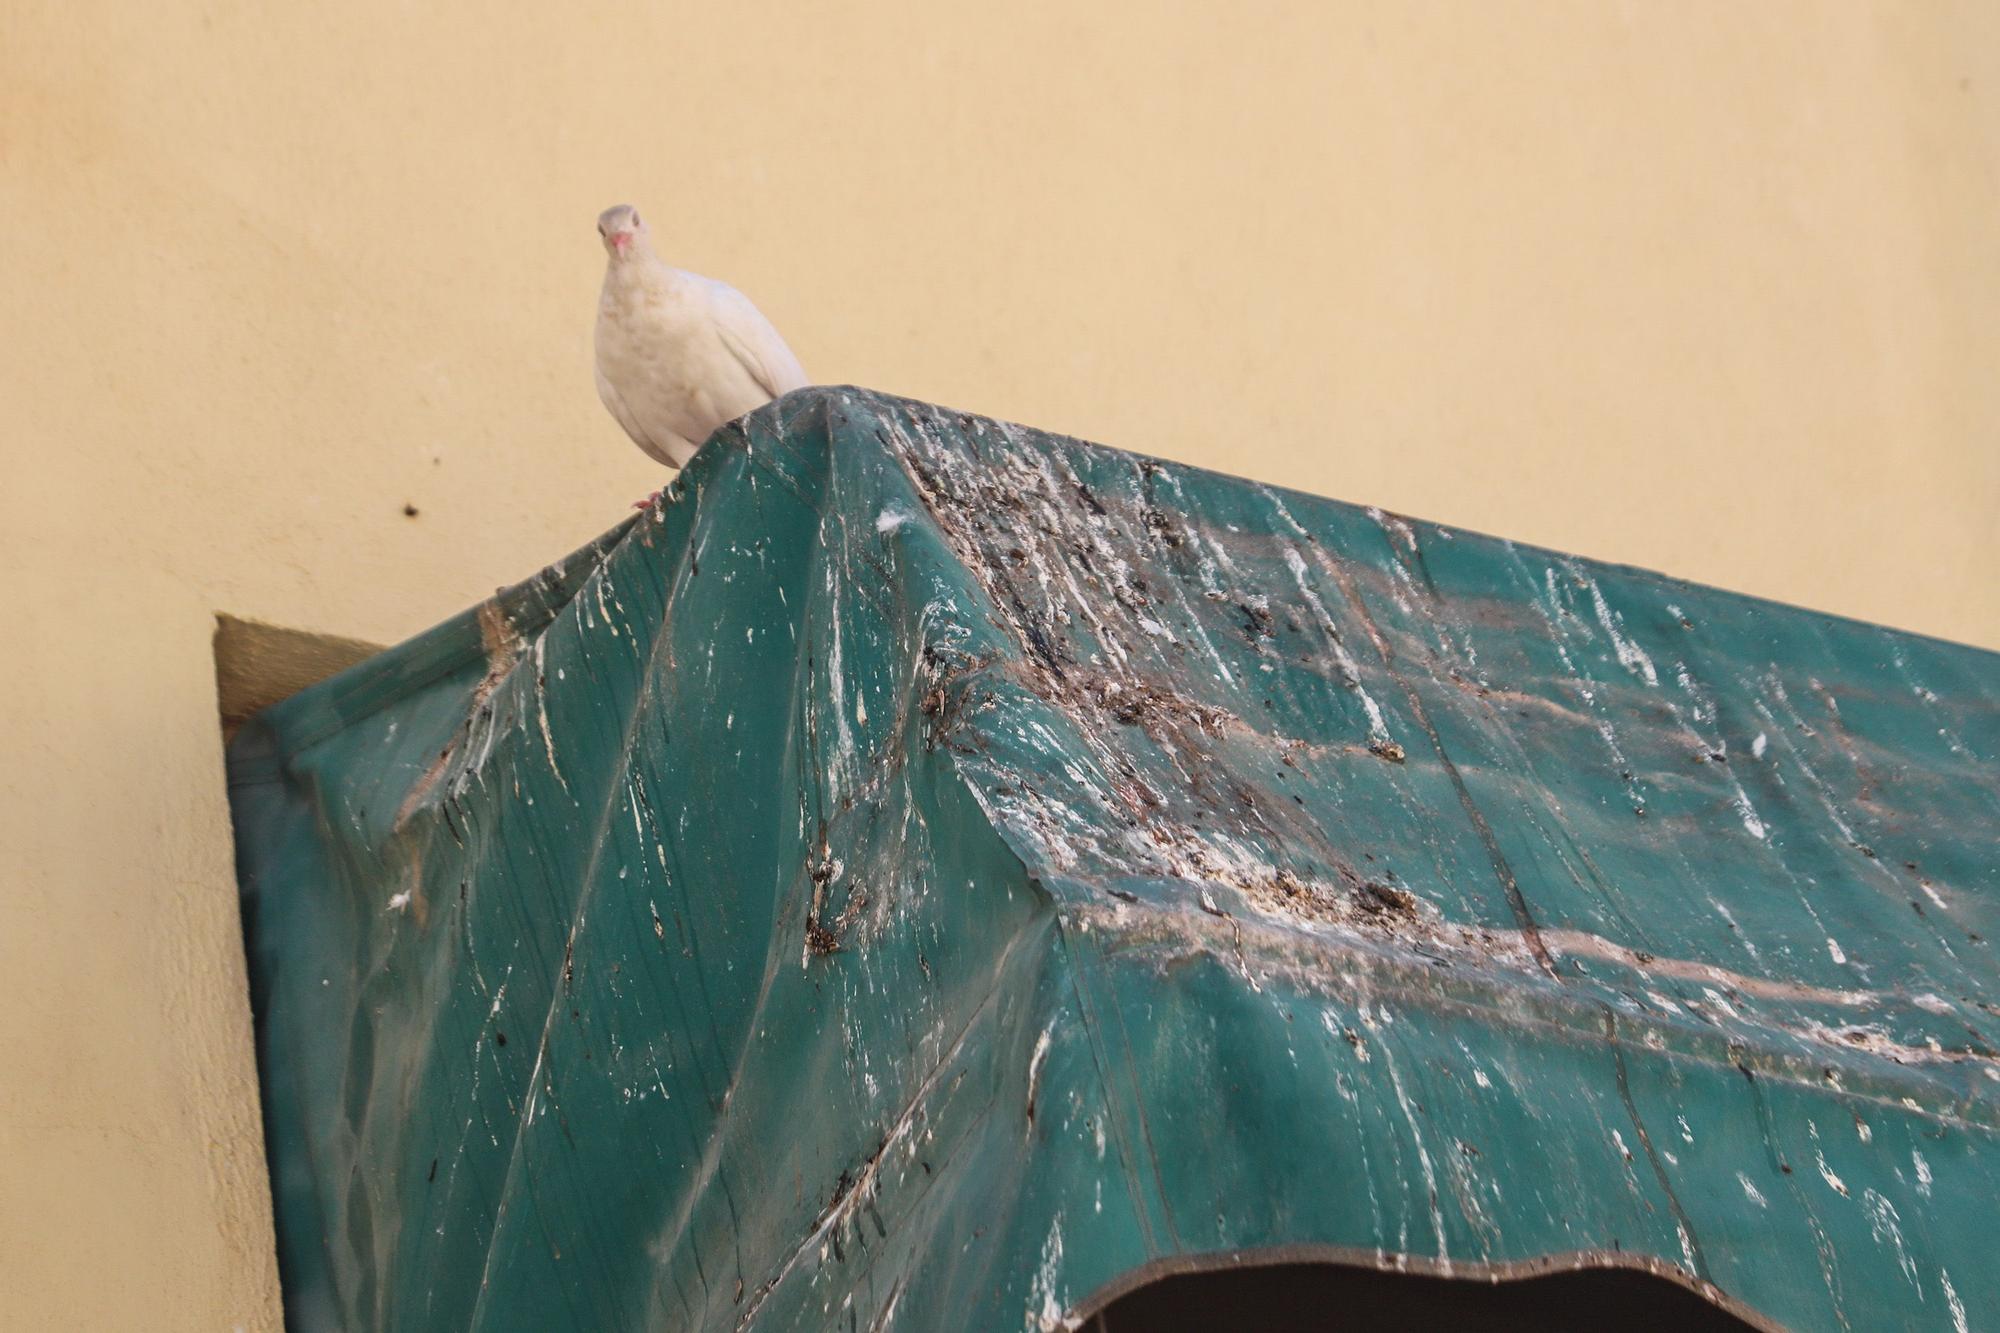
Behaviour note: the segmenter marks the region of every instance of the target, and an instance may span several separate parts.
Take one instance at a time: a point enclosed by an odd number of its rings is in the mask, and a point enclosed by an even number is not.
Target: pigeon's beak
[[[613,233],[609,239],[612,246],[615,251],[622,254],[631,243],[633,238],[631,233]]]

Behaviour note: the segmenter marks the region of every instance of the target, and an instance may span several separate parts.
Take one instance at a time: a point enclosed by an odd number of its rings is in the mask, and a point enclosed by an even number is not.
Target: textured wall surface
[[[624,197],[646,208],[665,254],[738,283],[785,329],[810,370],[1394,509],[1973,641],[2000,643],[1995,524],[2000,180],[2000,19],[1990,5],[1282,5],[1165,17],[1154,7],[705,6],[258,8],[183,0],[143,7],[19,1],[0,14],[0,449],[0,551],[16,587],[0,708],[0,1058],[16,1075],[0,1086],[0,1319],[197,1328],[268,1323],[276,1304],[233,902],[209,641],[215,612],[388,643],[597,534],[658,478],[594,403],[587,370],[598,207]]]

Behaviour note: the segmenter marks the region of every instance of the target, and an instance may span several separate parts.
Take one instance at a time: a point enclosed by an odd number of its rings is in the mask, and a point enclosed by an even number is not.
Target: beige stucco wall
[[[7,579],[0,741],[0,1326],[195,1329],[273,1325],[275,1284],[234,903],[209,635],[218,611],[385,642],[412,633],[612,524],[658,477],[599,410],[588,377],[597,208],[623,198],[643,205],[668,256],[736,281],[787,331],[811,370],[1315,490],[1994,646],[2000,631],[2000,6],[1966,3],[1213,4],[453,6],[37,3],[0,4],[0,567]]]

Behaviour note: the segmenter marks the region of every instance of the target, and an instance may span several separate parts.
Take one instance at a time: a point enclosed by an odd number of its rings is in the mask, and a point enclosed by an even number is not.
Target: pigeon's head
[[[614,259],[629,256],[642,250],[647,243],[648,231],[639,214],[632,206],[621,204],[607,209],[598,217],[597,228],[606,250]]]

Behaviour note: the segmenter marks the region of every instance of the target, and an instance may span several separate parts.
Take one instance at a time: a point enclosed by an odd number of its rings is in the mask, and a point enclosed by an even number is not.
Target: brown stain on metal
[[[1115,900],[1109,906],[1072,909],[1078,921],[1103,938],[1109,951],[1158,951],[1163,961],[1204,956],[1234,963],[1248,978],[1277,976],[1301,992],[1351,1002],[1355,989],[1411,992],[1411,1002],[1431,1007],[1483,1012],[1509,1026],[1552,1026],[1572,1033],[1600,1035],[1606,999],[1631,991],[1602,980],[1589,987],[1565,977],[1548,978],[1538,1000],[1520,982],[1545,973],[1522,932],[1453,925],[1430,914],[1387,933],[1372,930],[1364,917],[1329,910],[1307,918],[1293,905],[1245,894],[1258,915],[1217,917],[1202,911]],[[1699,1003],[1683,1000],[1687,1019],[1653,1013],[1621,1013],[1621,1021],[1695,1058],[1738,1064],[1749,1060],[1764,1074],[1814,1086],[1824,1081],[1826,1066],[1865,1057],[1904,1069],[1962,1067],[1969,1071],[2000,1071],[2000,1059],[1973,1048],[1935,1050],[1892,1042],[1877,1031],[1770,1014],[1753,1002],[1816,1003],[1862,1012],[1884,1011],[1908,998],[1886,991],[1845,992],[1783,987],[1687,960],[1645,958],[1599,937],[1564,931],[1552,937],[1569,953],[1619,961],[1640,974],[1703,978],[1719,991],[1728,989],[1734,1022],[1809,1043],[1822,1053],[1812,1059],[1771,1050],[1726,1052],[1714,1026],[1696,1014]],[[2000,1125],[2000,1105],[1953,1094],[1923,1112],[1946,1121]],[[1844,1074],[1844,1092],[1906,1106],[1907,1082],[1868,1093],[1875,1076],[1857,1065]],[[1320,889],[1322,902],[1338,901]]]
[[[413,813],[425,804],[469,735],[474,721],[520,658],[521,642],[498,599],[488,599],[477,606],[476,613],[487,670],[474,689],[467,706],[467,718],[453,738],[412,786],[399,806],[393,825],[397,829],[403,828]]]
[[[1397,668],[1395,654],[1381,633],[1341,562],[1324,556],[1316,544],[1312,548],[1321,568],[1336,580],[1346,601],[1362,624],[1387,671],[1402,693],[1410,712],[1430,740],[1433,750],[1486,854],[1530,950],[1543,971],[1552,978],[1561,979],[1553,959],[1541,939],[1539,929],[1515,875],[1491,827],[1475,801],[1458,768],[1447,752],[1417,689]]]
[[[1409,892],[1354,871],[1315,823],[1293,812],[1281,793],[1226,777],[1235,765],[1217,759],[1214,746],[1229,739],[1276,751],[1272,760],[1296,768],[1299,755],[1367,756],[1400,764],[1403,747],[1383,736],[1361,742],[1303,741],[1274,736],[1233,711],[1189,697],[1168,672],[1147,666],[1142,646],[1163,628],[1139,629],[1135,617],[1156,614],[1157,591],[1140,575],[1115,576],[1102,567],[1116,517],[1058,457],[1046,471],[1010,454],[1004,461],[1010,485],[1001,486],[988,468],[955,470],[948,459],[928,460],[917,441],[885,433],[942,536],[987,594],[993,613],[1022,649],[1002,670],[1080,729],[1108,784],[1101,794],[1117,797],[1122,817],[1157,853],[1159,875],[1230,886],[1268,908],[1290,909],[1312,918],[1357,923],[1388,934],[1421,929],[1435,912]],[[1342,888],[1313,888],[1287,867],[1243,868],[1208,845],[1212,823],[1252,843],[1303,845],[1341,874]],[[1116,728],[1134,727],[1160,748],[1186,779],[1184,813],[1170,813],[1168,798],[1147,781]],[[1034,791],[1007,792],[1015,816],[1029,818],[1038,840],[1051,849],[1064,847],[1068,806]],[[1078,619],[1087,621],[1100,650],[1094,660],[1079,661],[1057,629]],[[1069,606],[1062,589],[1078,594],[1078,580],[1110,594],[1102,607]],[[1158,520],[1144,527],[1144,535],[1178,551],[1189,542]],[[1249,627],[1277,633],[1271,611],[1253,607]],[[923,695],[926,715],[943,713],[946,699],[935,689]],[[1053,469],[1061,467],[1070,484],[1050,491]]]
[[[1856,1008],[1881,1003],[1887,993],[1864,990],[1834,990],[1804,983],[1754,977],[1700,961],[1664,958],[1642,952],[1594,934],[1568,929],[1542,931],[1542,938],[1555,954],[1616,962],[1644,975],[1715,984],[1743,994],[1776,1001]]]

